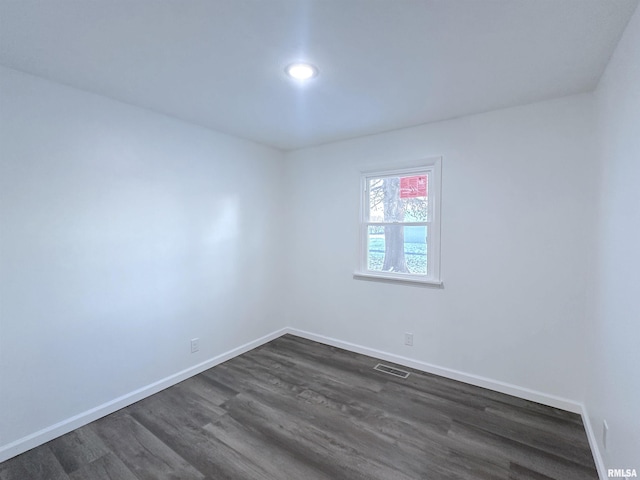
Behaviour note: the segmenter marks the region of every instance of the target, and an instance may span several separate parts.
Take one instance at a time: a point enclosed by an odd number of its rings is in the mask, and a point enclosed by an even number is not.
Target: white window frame
[[[381,169],[374,171],[361,172],[360,205],[359,262],[358,270],[354,274],[354,278],[372,280],[377,280],[442,286],[440,258],[441,234],[441,157],[422,160],[416,163],[414,167],[395,169]],[[369,180],[373,178],[395,177],[396,176],[429,174],[428,193],[428,205],[427,222],[394,222],[388,224],[424,225],[428,227],[427,244],[427,274],[419,274],[375,271],[368,270],[368,237],[367,233],[369,225],[377,225],[384,224],[384,222],[370,222],[368,217],[369,213]]]

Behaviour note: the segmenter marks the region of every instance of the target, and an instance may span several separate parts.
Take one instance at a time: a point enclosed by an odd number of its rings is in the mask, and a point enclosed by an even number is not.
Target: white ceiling
[[[576,93],[593,90],[639,0],[0,0],[0,64],[170,115],[214,129],[287,150]],[[300,58],[317,64],[321,75],[302,86],[284,76],[284,66]]]

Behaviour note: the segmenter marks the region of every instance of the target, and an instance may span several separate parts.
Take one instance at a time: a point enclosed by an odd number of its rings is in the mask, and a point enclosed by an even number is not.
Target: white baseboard
[[[6,445],[0,446],[0,462],[4,461],[85,425],[145,398],[217,365],[268,342],[286,333],[286,329],[281,329],[271,333],[188,368],[103,404],[26,436]]]
[[[606,468],[597,443],[591,421],[586,408],[582,403],[511,384],[435,365],[356,344],[293,328],[286,328],[286,333],[296,335],[310,340],[381,359],[433,374],[496,391],[564,410],[581,415],[598,474],[601,480],[607,480]]]
[[[314,341],[385,360],[422,371],[492,390],[568,411],[579,414],[583,413],[583,407],[579,402],[548,394],[500,381],[439,366],[359,345],[293,328],[286,328],[286,332]]]
[[[578,402],[499,381],[435,365],[379,350],[294,328],[287,327],[273,332],[146,386],[17,440],[0,447],[0,462],[4,461],[112,413],[246,352],[288,333],[321,343],[381,359],[433,374],[518,397],[575,413],[581,414],[596,465],[601,479],[606,479],[606,470],[596,442],[593,429],[585,407]]]
[[[286,328],[286,333],[296,335],[310,340],[381,359],[418,370],[507,394],[581,415],[591,450],[600,480],[604,480],[608,478],[605,467],[586,407],[582,403],[511,384],[439,366],[356,344],[293,328]]]
[[[604,460],[601,454],[592,423],[587,411],[586,406],[582,405],[582,410],[581,415],[591,450],[600,480],[604,480],[608,479],[607,470],[605,466]]]

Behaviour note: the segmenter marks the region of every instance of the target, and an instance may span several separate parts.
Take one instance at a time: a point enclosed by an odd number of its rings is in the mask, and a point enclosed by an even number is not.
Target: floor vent
[[[398,369],[382,364],[378,364],[374,367],[374,371],[375,370],[392,375],[402,378],[406,378],[408,377],[410,373],[402,370]]]

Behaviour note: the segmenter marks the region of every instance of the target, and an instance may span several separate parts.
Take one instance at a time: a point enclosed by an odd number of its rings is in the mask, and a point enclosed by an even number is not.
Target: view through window
[[[363,184],[362,263],[361,272],[386,276],[390,275],[410,278],[439,280],[439,197],[439,162],[433,162],[423,168],[397,171],[379,172],[363,175]]]

